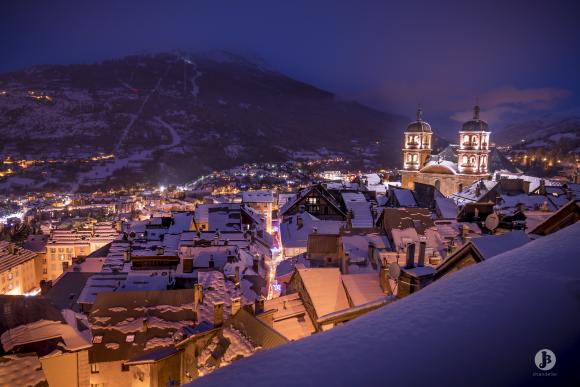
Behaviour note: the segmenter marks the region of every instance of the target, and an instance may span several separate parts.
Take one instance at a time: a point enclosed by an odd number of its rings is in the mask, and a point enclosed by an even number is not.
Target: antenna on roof
[[[389,277],[390,276],[395,282],[399,280],[398,279],[400,275],[401,271],[400,266],[395,262],[388,264]]]

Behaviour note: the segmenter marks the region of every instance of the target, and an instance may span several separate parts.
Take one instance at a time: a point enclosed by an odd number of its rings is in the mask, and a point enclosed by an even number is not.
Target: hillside
[[[552,146],[556,144],[561,140],[577,140],[580,136],[580,117],[558,118],[545,117],[547,118],[533,120],[509,125],[493,133],[493,137],[494,141],[501,145],[514,145],[524,143],[530,145],[537,141],[537,146]]]
[[[209,171],[229,167],[251,161],[272,161],[292,159],[313,151],[321,156],[337,154],[356,161],[361,165],[397,166],[400,159],[401,133],[408,119],[371,109],[354,102],[342,100],[331,93],[292,79],[261,64],[230,53],[216,52],[209,54],[170,54],[138,55],[86,65],[46,65],[0,75],[0,157],[18,160],[74,160],[65,167],[52,168],[47,175],[45,168],[32,167],[20,183],[36,188],[67,184],[73,188],[115,180],[156,181],[161,178],[173,182],[186,181]],[[78,161],[97,157],[107,159],[99,163]],[[34,174],[35,168],[45,175],[40,179]]]

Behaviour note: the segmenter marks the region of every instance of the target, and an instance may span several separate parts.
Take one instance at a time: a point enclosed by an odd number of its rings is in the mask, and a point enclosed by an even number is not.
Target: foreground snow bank
[[[580,249],[577,238],[580,233],[580,222],[553,235],[529,243],[518,249],[501,254],[491,260],[466,268],[443,279],[416,294],[331,330],[239,361],[191,384],[195,387],[210,386],[347,386],[468,385],[473,386],[542,385],[580,385],[580,370],[577,366],[580,362]],[[538,371],[533,361],[537,351],[545,348],[555,351],[558,363],[552,370],[557,376],[533,376]]]

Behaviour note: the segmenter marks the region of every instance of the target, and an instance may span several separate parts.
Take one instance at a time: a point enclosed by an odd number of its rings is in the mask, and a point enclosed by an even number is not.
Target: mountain
[[[406,118],[371,109],[355,102],[344,100],[331,93],[290,78],[265,66],[259,62],[226,51],[198,54],[171,53],[129,56],[93,64],[73,65],[44,65],[0,75],[0,158],[70,161],[66,167],[54,167],[38,181],[29,170],[26,185],[33,187],[70,184],[72,188],[115,179],[119,180],[183,182],[213,170],[256,161],[281,161],[298,157],[306,152],[317,152],[320,156],[341,155],[363,165],[394,166],[399,164],[402,133],[407,123]],[[104,158],[96,164],[90,160]]]
[[[493,133],[493,140],[500,145],[514,145],[522,143],[532,144],[536,141],[538,145],[544,143],[548,146],[553,145],[562,139],[573,140],[580,138],[580,117],[557,118],[548,116],[548,117],[517,123],[511,124]]]

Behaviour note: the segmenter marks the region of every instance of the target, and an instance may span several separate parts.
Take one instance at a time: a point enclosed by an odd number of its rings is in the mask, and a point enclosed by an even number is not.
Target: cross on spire
[[[479,99],[480,98],[476,97],[476,103],[474,107],[474,114],[473,118],[476,120],[479,120],[480,118],[480,114]]]
[[[422,121],[422,112],[421,105],[419,104],[417,109],[416,116],[416,120],[418,121]]]

